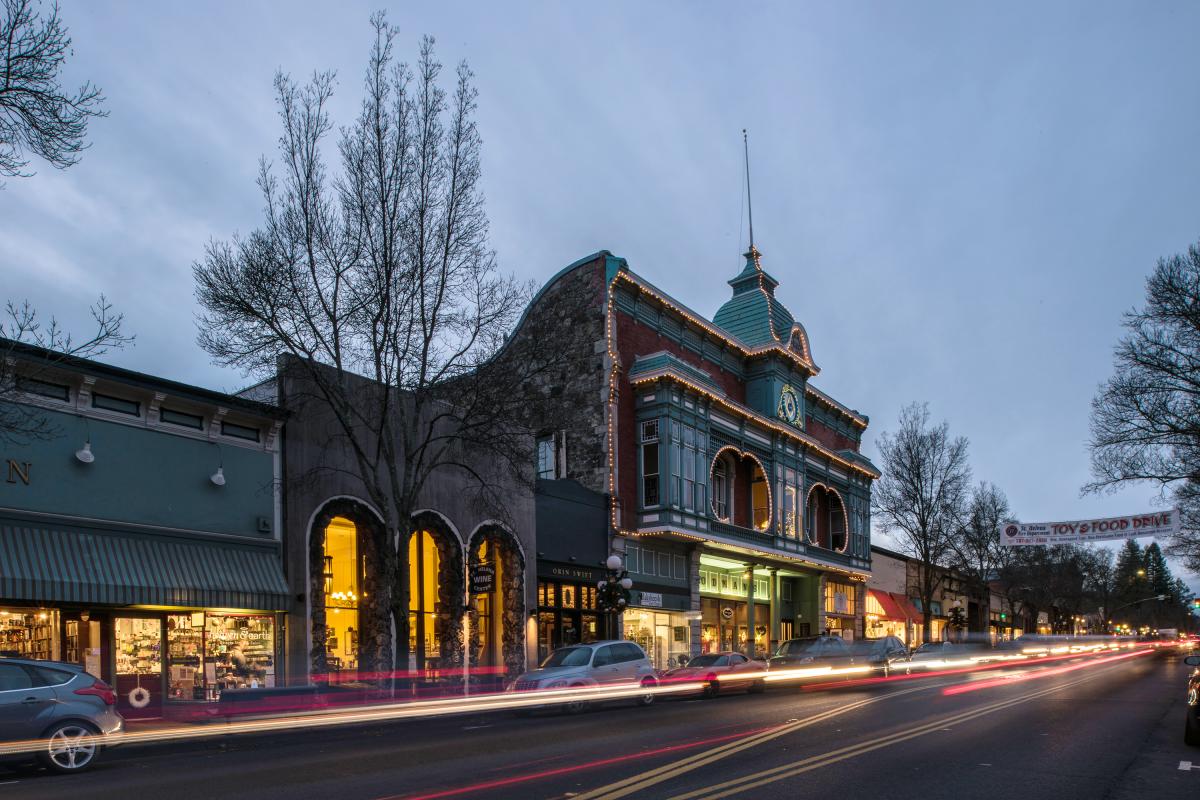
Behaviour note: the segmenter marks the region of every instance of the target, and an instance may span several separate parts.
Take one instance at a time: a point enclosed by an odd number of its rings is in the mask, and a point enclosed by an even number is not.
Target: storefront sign
[[[472,594],[486,594],[495,591],[495,566],[490,563],[476,563],[472,565],[470,577],[470,589]]]
[[[732,619],[734,615],[734,611],[733,607],[729,606],[725,606],[721,608],[721,616],[725,619]]]
[[[600,578],[600,570],[584,567],[549,565],[539,563],[539,576],[549,576],[557,578],[564,578],[588,582],[597,582]]]
[[[640,591],[641,605],[644,607],[662,608],[663,604],[663,596],[661,593]]]
[[[7,473],[6,482],[12,484],[20,482],[25,485],[30,485],[32,462],[20,461],[13,459],[7,459],[6,463]]]
[[[1059,544],[1124,539],[1146,536],[1163,537],[1177,535],[1180,529],[1180,516],[1177,508],[1145,514],[1067,522],[1033,523],[1006,522],[1002,524],[999,532],[1000,546],[1049,546]]]

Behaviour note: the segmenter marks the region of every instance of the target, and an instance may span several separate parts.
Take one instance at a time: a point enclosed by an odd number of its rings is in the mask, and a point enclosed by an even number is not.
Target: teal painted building
[[[279,684],[283,617],[289,598],[281,560],[279,480],[282,413],[269,405],[83,360],[46,357],[44,351],[7,344],[18,380],[0,419],[25,421],[0,436],[0,652],[75,662],[116,686],[121,710],[128,716],[154,716],[201,707],[226,689]]]

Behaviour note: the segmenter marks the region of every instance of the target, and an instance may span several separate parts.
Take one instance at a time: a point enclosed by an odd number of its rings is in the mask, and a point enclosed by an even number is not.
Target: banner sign
[[[1179,534],[1180,528],[1180,516],[1177,508],[1144,514],[1067,522],[1037,523],[1004,522],[999,530],[1000,546],[1049,546],[1068,543],[1081,543],[1148,536],[1163,537]]]

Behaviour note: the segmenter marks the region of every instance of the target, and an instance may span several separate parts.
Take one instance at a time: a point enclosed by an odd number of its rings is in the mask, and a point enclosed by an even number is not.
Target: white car
[[[509,691],[524,692],[539,690],[592,687],[611,684],[639,684],[645,687],[655,687],[657,682],[651,662],[639,645],[630,641],[600,641],[591,643],[567,646],[553,651],[543,662],[539,668],[522,674],[509,686]],[[571,699],[561,705],[566,713],[578,713],[586,707],[585,699]],[[654,694],[648,693],[635,697],[638,705],[647,706],[654,702]]]

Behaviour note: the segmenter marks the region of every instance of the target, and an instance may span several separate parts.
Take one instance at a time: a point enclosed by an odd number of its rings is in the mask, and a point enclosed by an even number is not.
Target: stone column
[[[745,568],[749,576],[747,594],[747,621],[748,639],[746,647],[746,656],[752,659],[755,658],[755,618],[754,595],[754,584],[753,563],[746,563]]]

